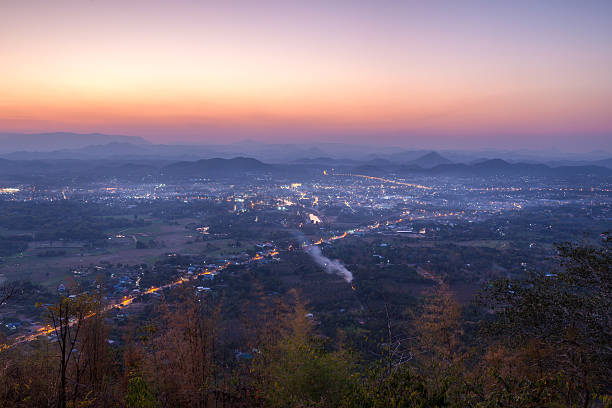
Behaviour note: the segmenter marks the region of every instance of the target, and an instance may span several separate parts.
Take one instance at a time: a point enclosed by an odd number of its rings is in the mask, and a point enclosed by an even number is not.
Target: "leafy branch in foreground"
[[[493,282],[481,295],[482,304],[488,307],[495,315],[495,319],[485,325],[485,332],[507,345],[524,351],[529,361],[530,381],[536,382],[545,378],[551,379],[561,376],[565,379],[564,386],[570,402],[575,400],[587,408],[597,393],[609,393],[612,374],[612,279],[610,267],[612,258],[609,234],[604,234],[602,246],[584,246],[566,243],[558,246],[560,269],[544,273],[531,273],[525,280],[512,280],[504,279]]]

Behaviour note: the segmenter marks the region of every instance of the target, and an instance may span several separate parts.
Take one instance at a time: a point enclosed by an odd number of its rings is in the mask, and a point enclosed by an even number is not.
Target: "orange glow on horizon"
[[[274,0],[255,2],[130,1],[108,0],[95,2],[30,0],[3,5],[0,33],[0,132],[99,132],[142,136],[156,142],[240,140],[251,135],[269,141],[321,141],[333,138],[363,141],[377,134],[376,142],[445,143],[484,145],[533,143],[541,136],[550,142],[561,135],[582,143],[585,134],[603,135],[594,140],[603,145],[612,132],[612,81],[608,71],[612,63],[612,33],[608,23],[609,5],[585,6],[575,10],[566,5],[490,2],[481,8],[469,3],[460,8],[414,2],[392,2],[385,7],[373,7],[365,2],[285,2]],[[524,25],[513,24],[520,18]]]

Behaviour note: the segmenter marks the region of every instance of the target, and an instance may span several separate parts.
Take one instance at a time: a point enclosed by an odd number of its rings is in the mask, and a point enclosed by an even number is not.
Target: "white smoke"
[[[311,245],[306,247],[305,246],[305,251],[312,257],[314,261],[324,269],[326,273],[333,274],[337,275],[341,277],[349,283],[351,283],[353,279],[352,273],[344,266],[340,260],[332,260],[328,258],[323,255],[321,249],[316,245]]]

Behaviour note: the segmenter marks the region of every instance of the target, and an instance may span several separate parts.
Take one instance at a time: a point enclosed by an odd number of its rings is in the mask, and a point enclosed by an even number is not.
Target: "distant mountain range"
[[[321,164],[317,159],[314,163],[270,164],[253,158],[237,157],[229,159],[218,158],[189,161],[137,160],[76,160],[72,159],[50,160],[14,160],[0,159],[0,183],[49,184],[110,180],[115,179],[136,182],[157,182],[176,181],[197,178],[226,179],[244,180],[245,177],[269,175],[290,179],[319,175],[333,167],[336,172],[390,177],[433,176],[458,177],[530,177],[565,178],[602,177],[609,180],[612,175],[612,168],[594,165],[553,167],[545,164],[517,163],[510,163],[501,159],[485,160],[470,164],[459,163],[441,164],[428,168],[421,167],[414,164],[397,165],[387,161],[375,160],[379,165],[370,164],[336,163]],[[431,162],[425,160],[426,165]]]
[[[540,158],[534,153],[526,151],[502,152],[495,158],[493,151],[444,151],[408,150],[386,146],[370,146],[335,143],[291,144],[270,144],[247,140],[239,143],[202,145],[154,144],[139,137],[98,134],[63,133],[17,134],[0,133],[0,175],[29,175],[43,178],[60,174],[64,177],[122,177],[137,180],[165,177],[231,176],[248,173],[265,172],[293,175],[318,172],[327,169],[374,175],[404,175],[417,174],[471,177],[508,176],[573,176],[586,175],[609,176],[612,168],[612,157],[602,158],[603,152],[581,155],[569,155],[562,159]]]
[[[491,159],[474,162],[470,164],[458,163],[449,163],[439,164],[428,168],[415,165],[414,161],[404,166],[389,166],[385,167],[364,165],[353,168],[353,172],[369,175],[379,175],[389,173],[406,174],[419,174],[470,177],[517,176],[562,177],[591,175],[598,176],[612,176],[612,168],[595,165],[569,166],[551,166],[544,164],[520,163],[510,163],[501,159]]]
[[[601,166],[590,165],[584,166],[563,166],[553,167],[543,164],[515,163],[509,163],[500,159],[494,159],[470,165],[457,164],[437,166],[431,169],[433,174],[491,176],[581,176],[585,175],[608,176],[612,176],[612,169]]]
[[[149,142],[140,137],[99,134],[100,133],[82,134],[63,132],[55,133],[28,134],[12,133],[0,133],[0,153],[7,153],[19,151],[47,152],[65,149],[78,149],[93,145],[100,145],[112,143],[119,143],[137,145],[149,144]]]

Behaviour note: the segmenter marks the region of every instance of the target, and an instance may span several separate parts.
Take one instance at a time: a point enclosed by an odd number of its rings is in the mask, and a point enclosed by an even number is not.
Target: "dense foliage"
[[[103,300],[95,293],[62,298],[57,304],[43,308],[52,327],[51,337],[0,351],[0,406],[37,407],[355,407],[592,407],[611,406],[611,318],[610,244],[605,237],[602,247],[563,245],[559,247],[559,268],[518,280],[501,279],[489,284],[482,293],[480,306],[469,311],[459,305],[447,285],[440,282],[421,302],[407,307],[403,324],[395,323],[386,305],[382,306],[380,317],[383,334],[373,349],[347,342],[347,336],[340,330],[332,336],[324,336],[302,295],[293,290],[282,296],[269,296],[260,291],[240,310],[227,315],[228,299],[198,294],[188,285],[173,291],[147,312],[149,319],[123,325],[123,342],[117,347],[106,342],[111,327],[103,312]],[[474,315],[483,321],[479,330],[472,319]]]

